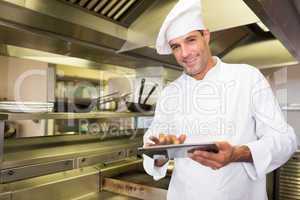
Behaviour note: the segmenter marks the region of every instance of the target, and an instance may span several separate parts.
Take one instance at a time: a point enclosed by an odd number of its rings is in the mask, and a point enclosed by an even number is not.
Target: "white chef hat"
[[[156,49],[158,53],[164,55],[173,53],[168,42],[171,40],[184,35],[192,31],[199,30],[204,30],[205,28],[202,17],[201,12],[201,0],[179,0],[177,4],[174,7],[169,13],[165,19],[162,25],[156,41]]]

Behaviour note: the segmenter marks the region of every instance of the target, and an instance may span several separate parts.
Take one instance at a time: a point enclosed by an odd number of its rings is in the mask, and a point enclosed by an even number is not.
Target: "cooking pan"
[[[130,102],[126,102],[127,109],[132,112],[142,112],[153,111],[154,109],[154,105],[152,105],[146,104],[146,103],[158,85],[159,84],[156,84],[154,85],[145,99],[143,103],[141,103],[141,99],[143,92],[145,81],[144,77],[141,81],[141,85],[139,93],[138,102],[139,103]]]
[[[132,112],[145,112],[154,110],[154,106],[152,105],[146,104],[142,104],[130,102],[126,102],[127,109]]]

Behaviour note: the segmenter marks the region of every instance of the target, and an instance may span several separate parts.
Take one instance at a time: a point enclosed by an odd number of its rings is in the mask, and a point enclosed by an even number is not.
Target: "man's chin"
[[[194,70],[195,71],[191,70],[185,70],[187,69],[184,70],[187,75],[194,76],[199,74],[203,71],[201,70],[196,70],[198,71]]]

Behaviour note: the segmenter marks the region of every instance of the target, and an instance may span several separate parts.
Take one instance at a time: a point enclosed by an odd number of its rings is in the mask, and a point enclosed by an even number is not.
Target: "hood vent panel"
[[[134,22],[136,18],[146,10],[149,6],[153,4],[154,0],[151,1],[147,0],[59,0],[71,5],[90,13],[95,15],[112,21],[123,26],[128,27]]]

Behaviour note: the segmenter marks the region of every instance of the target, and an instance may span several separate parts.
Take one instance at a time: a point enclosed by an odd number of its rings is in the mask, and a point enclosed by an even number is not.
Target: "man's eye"
[[[188,42],[193,42],[197,39],[193,38],[190,38],[189,37]]]
[[[172,45],[171,48],[172,50],[176,50],[178,47],[178,45]]]

